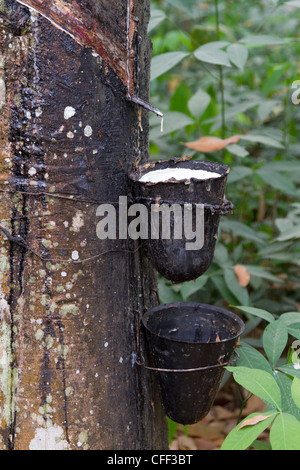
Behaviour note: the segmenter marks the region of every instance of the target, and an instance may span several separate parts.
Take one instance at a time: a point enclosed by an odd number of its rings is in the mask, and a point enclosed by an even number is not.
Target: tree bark
[[[167,449],[166,423],[155,381],[150,372],[134,363],[144,343],[140,323],[142,314],[157,303],[156,275],[137,242],[126,240],[98,240],[96,233],[96,211],[99,203],[116,203],[129,192],[128,173],[132,167],[148,160],[148,114],[126,99],[131,93],[147,100],[149,89],[150,47],[146,35],[150,1],[124,0],[55,1],[51,2],[0,0],[0,219],[0,450],[50,449],[92,450],[115,449]],[[68,10],[64,18],[63,13],[72,5],[76,15]],[[50,4],[49,11],[45,11],[43,3]]]

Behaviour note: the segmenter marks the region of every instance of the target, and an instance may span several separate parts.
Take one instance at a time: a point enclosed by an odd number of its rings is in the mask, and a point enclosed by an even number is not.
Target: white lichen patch
[[[0,255],[0,280],[2,280],[5,275],[9,270],[9,257],[4,255]],[[0,298],[1,300],[4,299],[4,296],[0,294]]]
[[[79,315],[80,312],[78,307],[76,304],[72,303],[70,303],[63,305],[60,309],[60,313],[63,317],[69,314],[74,315]]]
[[[93,133],[93,130],[91,126],[90,125],[86,125],[84,129],[84,135],[87,137],[91,137]]]
[[[82,211],[77,211],[75,216],[73,217],[72,222],[72,228],[74,232],[79,232],[82,227],[84,226],[84,222],[83,215]]]
[[[42,339],[44,335],[44,333],[42,329],[38,329],[35,334],[35,338],[39,341],[42,340]]]
[[[35,175],[37,172],[35,168],[33,167],[32,167],[28,170],[28,174],[31,176]]]
[[[79,254],[77,250],[75,250],[73,251],[71,256],[74,261],[78,260],[79,258]]]
[[[79,440],[78,438],[77,446],[80,447],[84,446],[85,450],[89,449],[88,448],[88,446],[85,446],[86,443],[88,439],[88,435],[87,431],[82,431],[79,435]]]
[[[67,106],[64,111],[64,119],[67,120],[74,116],[76,114],[76,110],[71,106]]]
[[[67,397],[68,397],[74,394],[75,390],[74,389],[72,386],[70,386],[66,388],[65,393]]]
[[[36,429],[34,438],[31,441],[29,445],[29,450],[68,450],[69,446],[68,442],[64,439],[64,432],[63,428],[56,425],[47,425],[46,429],[42,427]]]
[[[57,346],[57,350],[60,356],[65,360],[66,360],[68,354],[69,348],[67,345],[60,344]]]
[[[45,339],[45,343],[48,350],[49,349],[53,346],[54,342],[54,339],[49,335],[47,335]]]

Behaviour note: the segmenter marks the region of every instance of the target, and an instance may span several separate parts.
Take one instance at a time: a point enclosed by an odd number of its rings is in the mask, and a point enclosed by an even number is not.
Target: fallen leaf
[[[238,143],[240,139],[241,135],[236,135],[227,139],[223,139],[215,137],[202,137],[198,140],[193,142],[186,142],[182,144],[191,149],[207,153],[213,152],[224,149],[226,147],[231,144]]]
[[[214,442],[203,438],[195,438],[195,443],[197,447],[197,450],[213,450],[216,446]],[[221,441],[222,444],[223,440],[223,438]]]
[[[197,450],[197,447],[195,441],[190,437],[184,435],[180,435],[178,439],[178,444],[179,450]]]
[[[247,421],[247,419],[243,422],[239,428],[239,430],[243,428],[243,427],[256,425],[256,424],[265,420],[271,416],[273,415],[267,415],[269,416],[263,415],[257,415],[253,417],[248,419]]]
[[[239,284],[243,287],[247,287],[250,281],[250,276],[249,272],[245,266],[241,265],[236,265],[234,268],[235,273],[238,279]]]

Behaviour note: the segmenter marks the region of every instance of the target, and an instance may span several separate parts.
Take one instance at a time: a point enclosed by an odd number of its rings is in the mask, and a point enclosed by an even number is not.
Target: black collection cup
[[[145,204],[149,210],[147,244],[149,256],[156,270],[164,277],[174,283],[178,283],[196,279],[207,271],[213,259],[218,233],[220,215],[224,215],[233,210],[233,204],[225,199],[225,193],[227,178],[230,171],[229,167],[219,163],[203,161],[181,160],[174,160],[151,163],[140,166],[137,171],[133,172],[129,175],[132,188],[132,201]],[[157,204],[180,205],[183,214],[187,205],[193,206],[192,223],[194,233],[197,221],[196,214],[196,205],[203,205],[203,243],[200,249],[187,249],[187,244],[191,241],[185,237],[186,230],[184,216],[181,220],[182,226],[181,231],[183,236],[180,240],[173,237],[176,220],[175,213],[170,213],[170,238],[164,239],[162,235],[162,226],[159,227],[159,234],[156,240],[151,237],[151,212],[153,204]],[[219,177],[202,180],[194,178],[179,180],[172,178],[166,181],[156,183],[139,181],[141,177],[149,171],[168,169],[182,169],[203,170],[219,174]]]
[[[211,408],[225,371],[224,367],[230,360],[244,330],[244,323],[237,315],[218,307],[203,304],[191,303],[176,303],[158,306],[152,309],[144,315],[142,322],[145,329],[148,347],[154,370],[158,376],[162,400],[167,416],[175,422],[183,424],[193,424],[203,419]]]

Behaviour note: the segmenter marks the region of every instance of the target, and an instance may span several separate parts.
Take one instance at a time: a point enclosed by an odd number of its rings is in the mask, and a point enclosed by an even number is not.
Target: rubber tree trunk
[[[150,0],[24,1],[0,0],[0,147],[1,169],[0,216],[1,220],[0,241],[0,450],[72,449],[167,449],[166,423],[157,390],[157,385],[150,372],[134,362],[144,344],[139,322],[143,313],[157,303],[156,277],[138,242],[127,240],[99,240],[96,233],[98,206],[102,203],[115,203],[128,194],[128,173],[132,167],[148,159],[148,115],[127,99],[133,95],[148,100],[150,48],[146,35]]]

